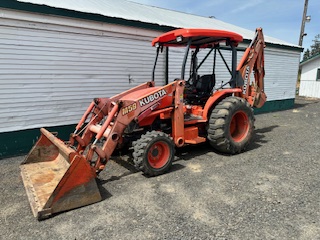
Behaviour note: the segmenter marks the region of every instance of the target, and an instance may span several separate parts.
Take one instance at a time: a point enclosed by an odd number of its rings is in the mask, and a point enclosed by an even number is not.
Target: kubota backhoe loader
[[[178,29],[164,34],[154,39],[152,44],[157,50],[156,58],[151,81],[140,85],[110,98],[98,98],[94,99],[71,135],[69,142],[63,142],[51,133],[42,128],[40,138],[21,165],[21,173],[33,213],[39,219],[43,219],[55,213],[75,208],[96,202],[101,199],[95,178],[105,166],[115,149],[130,146],[133,150],[133,162],[135,166],[146,174],[152,176],[158,175],[168,171],[174,158],[175,148],[207,141],[217,150],[224,153],[234,154],[242,152],[250,142],[254,126],[254,119],[252,107],[262,107],[266,100],[263,83],[264,71],[264,41],[262,29],[258,28],[252,41],[237,67],[237,46],[243,39],[241,35],[231,32],[219,30],[199,29]],[[155,86],[154,79],[156,65],[159,53],[163,47],[182,47],[186,47],[180,78],[175,80],[164,86]],[[226,83],[215,87],[215,77],[216,59],[219,55],[230,73],[230,77],[225,76]],[[213,64],[209,73],[200,76],[201,68],[210,55],[213,56]],[[231,51],[232,60],[230,68],[221,52],[222,48]],[[188,78],[184,81],[187,59],[192,51],[190,69]],[[198,64],[198,57],[200,50],[208,51],[202,61]],[[255,80],[250,80],[250,75],[253,71]]]

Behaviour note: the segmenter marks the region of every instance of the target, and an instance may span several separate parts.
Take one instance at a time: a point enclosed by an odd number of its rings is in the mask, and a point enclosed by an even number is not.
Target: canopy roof
[[[191,47],[200,47],[204,48],[217,43],[227,41],[225,40],[230,40],[234,45],[238,45],[238,43],[243,41],[243,37],[236,33],[228,31],[223,30],[205,29],[177,29],[172,31],[165,33],[156,38],[152,42],[152,46],[159,44],[163,46],[184,46],[188,44],[188,41],[191,37],[192,39]]]

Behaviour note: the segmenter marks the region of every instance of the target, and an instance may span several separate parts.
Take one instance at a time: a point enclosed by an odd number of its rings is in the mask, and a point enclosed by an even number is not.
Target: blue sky
[[[188,13],[204,16],[213,16],[218,19],[228,23],[233,24],[248,29],[253,30],[257,27],[262,27],[264,30],[264,34],[273,37],[286,41],[290,43],[298,44],[304,5],[304,0],[220,0],[129,0],[135,2]],[[311,21],[305,25],[305,31],[308,35],[303,38],[303,48],[309,48],[316,34],[320,34],[320,0],[309,0],[307,15],[311,15]]]

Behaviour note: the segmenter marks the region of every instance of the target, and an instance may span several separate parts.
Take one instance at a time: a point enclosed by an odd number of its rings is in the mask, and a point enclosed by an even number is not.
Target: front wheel
[[[212,111],[209,119],[208,130],[208,139],[211,145],[217,150],[224,153],[233,154],[239,153],[245,149],[249,144],[251,140],[253,135],[254,123],[254,118],[253,111],[249,104],[245,99],[237,97],[227,97],[220,102]]]
[[[133,143],[133,160],[135,167],[143,172],[147,175],[152,176],[160,175],[169,170],[171,166],[174,159],[175,150],[173,142],[168,135],[162,132],[152,131],[140,136],[142,137]]]

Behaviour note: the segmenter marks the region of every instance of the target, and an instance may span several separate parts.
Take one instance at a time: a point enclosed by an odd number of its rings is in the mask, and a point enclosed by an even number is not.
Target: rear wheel
[[[162,174],[167,171],[168,171],[172,164],[174,157],[175,150],[173,142],[168,135],[162,132],[152,131],[140,136],[142,137],[133,143],[133,161],[136,168],[141,171],[150,176],[154,176]]]
[[[227,97],[220,102],[215,108],[212,112],[210,116],[208,128],[208,139],[211,145],[217,150],[224,153],[232,154],[239,153],[245,149],[249,144],[252,138],[254,126],[254,118],[253,111],[248,102],[242,98],[236,97]]]

